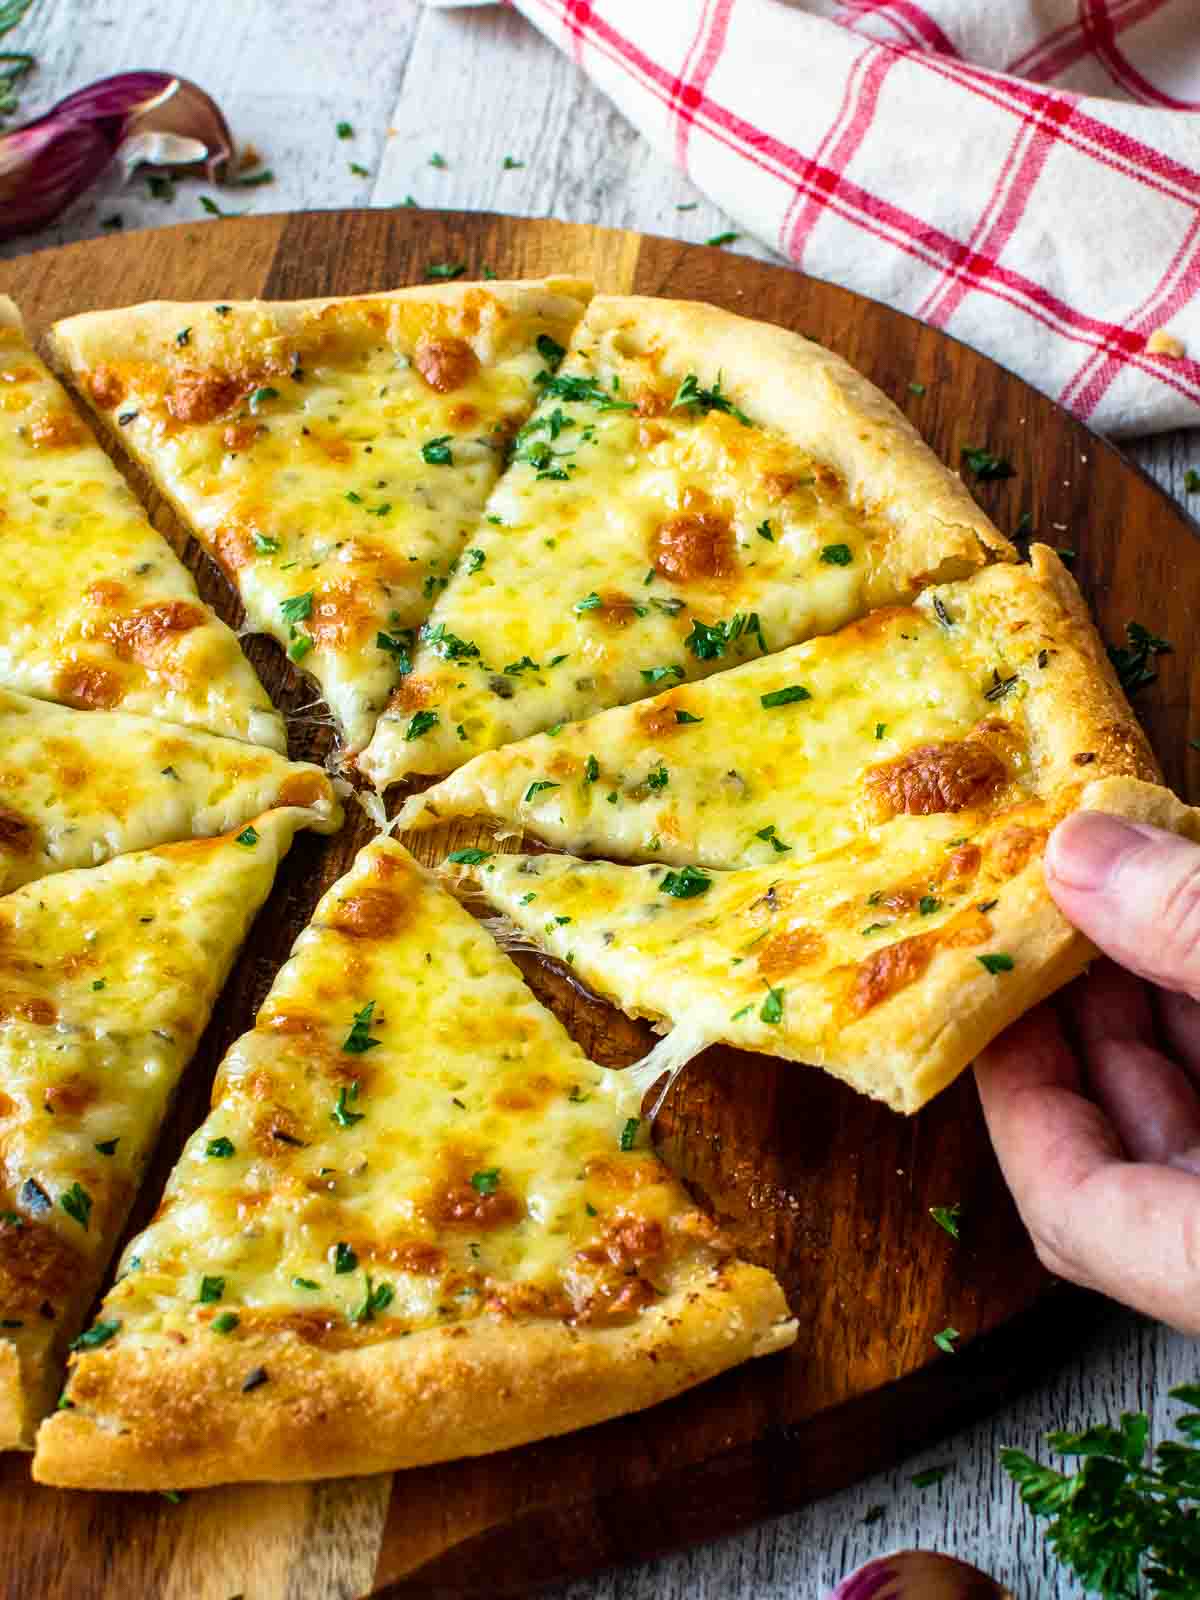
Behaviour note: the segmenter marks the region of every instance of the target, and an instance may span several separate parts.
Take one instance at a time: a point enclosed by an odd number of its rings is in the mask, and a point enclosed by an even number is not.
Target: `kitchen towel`
[[[1104,433],[1137,434],[1200,423],[1200,0],[577,0],[507,0],[585,71],[649,139],[755,236],[799,267],[907,311],[988,353]],[[471,5],[482,0],[430,0],[437,5]]]

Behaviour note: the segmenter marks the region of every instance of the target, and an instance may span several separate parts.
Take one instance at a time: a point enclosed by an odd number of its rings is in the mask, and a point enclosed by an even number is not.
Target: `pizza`
[[[538,378],[542,402],[515,439],[508,470],[495,488],[470,548],[434,608],[358,769],[380,790],[412,774],[445,773],[480,753],[612,706],[642,699],[836,628],[865,611],[1015,554],[955,477],[941,464],[891,402],[835,354],[799,335],[696,303],[606,295],[592,300],[561,363],[549,362]]]
[[[93,868],[70,870],[16,889],[0,900],[0,1367],[0,1448],[30,1447],[35,1425],[54,1402],[68,1345],[75,1340],[110,1259],[178,1079],[193,1052],[232,963],[297,828],[321,818],[302,807],[270,811],[234,833],[127,854]]]
[[[0,685],[24,694],[86,709],[119,709],[285,750],[284,726],[231,631],[200,599],[190,574],[151,524],[124,480],[73,409],[65,392],[30,348],[13,302],[0,295],[0,661]]]
[[[55,872],[96,865],[116,855],[176,841],[234,831],[269,809],[297,806],[307,809],[310,827],[329,834],[341,827],[342,812],[329,776],[315,765],[291,762],[271,749],[123,712],[80,711],[0,689],[0,893]]]
[[[465,546],[503,463],[508,446],[535,403],[534,377],[569,336],[590,290],[573,279],[433,285],[348,299],[284,303],[150,304],[71,318],[53,329],[52,348],[83,394],[235,585],[250,629],[272,635],[323,695],[350,751],[365,744],[411,653],[414,635],[457,568],[471,569],[477,556]]]
[[[621,1079],[586,1058],[480,926],[396,842],[374,841],[322,900],[248,1032],[232,1046],[217,1076],[211,1114],[187,1144],[152,1224],[127,1247],[118,1278],[73,1356],[62,1406],[40,1430],[33,1472],[41,1482],[98,1488],[180,1488],[239,1479],[302,1479],[379,1471],[502,1449],[653,1404],[749,1357],[784,1348],[796,1335],[780,1287],[767,1270],[745,1263],[654,1154]]]
[[[1154,814],[1184,832],[1200,818],[1161,788],[1151,752],[1115,680],[1074,583],[1052,551],[1035,546],[1031,566],[1001,565],[920,596],[898,638],[886,613],[880,621],[888,653],[878,652],[870,618],[845,642],[824,640],[808,654],[803,697],[767,695],[741,737],[752,770],[759,724],[784,716],[794,729],[799,762],[816,761],[820,774],[807,808],[794,810],[790,836],[775,822],[755,831],[773,858],[727,870],[585,861],[572,856],[458,852],[446,870],[471,884],[539,948],[568,963],[575,977],[628,1012],[682,1031],[663,1052],[675,1064],[714,1040],[821,1066],[901,1112],[913,1112],[954,1078],[998,1032],[1084,968],[1093,948],[1058,912],[1043,882],[1041,858],[1050,829],[1074,808],[1099,809],[1136,818]],[[880,681],[914,673],[943,719],[935,737],[919,724],[889,749],[886,723],[902,705]],[[960,676],[946,668],[934,628],[963,668]]]

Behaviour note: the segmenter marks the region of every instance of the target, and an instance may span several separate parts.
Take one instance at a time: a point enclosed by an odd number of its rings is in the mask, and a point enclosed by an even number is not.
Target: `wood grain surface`
[[[55,1493],[29,1485],[26,1463],[10,1457],[0,1469],[0,1593],[84,1600],[392,1594],[499,1595],[709,1537],[829,1492],[914,1449],[1000,1399],[1080,1337],[1076,1300],[1067,1309],[1035,1263],[992,1160],[969,1078],[906,1122],[817,1073],[717,1049],[683,1075],[656,1130],[664,1154],[728,1221],[747,1255],[779,1272],[802,1330],[790,1353],[750,1365],[656,1410],[505,1455],[378,1479],[309,1486],[237,1488],[192,1495],[177,1506],[156,1498]],[[1076,550],[1075,569],[1110,639],[1134,616],[1180,643],[1193,632],[1199,553],[1188,521],[1117,453],[986,359],[892,311],[794,273],[711,250],[614,230],[405,209],[247,218],[93,241],[0,264],[0,289],[17,298],[35,332],[71,311],[150,298],[282,297],[359,291],[421,280],[430,262],[465,261],[469,276],[581,272],[606,288],[703,299],[803,331],[841,351],[897,400],[946,460],[981,444],[1019,465],[1015,478],[982,487],[985,507],[1007,532],[1028,512],[1039,537]],[[133,1224],[144,1222],[183,1139],[201,1117],[216,1061],[249,1020],[312,906],[374,830],[357,810],[336,840],[300,839],[286,862],[190,1072]],[[1186,741],[1200,732],[1200,655],[1179,647],[1138,705],[1172,783],[1183,793],[1200,768]],[[646,1033],[536,962],[526,976],[596,1059],[619,1066],[644,1052]],[[246,648],[292,725],[293,754],[321,758],[329,737],[275,644],[255,637]],[[241,621],[228,587],[160,506],[154,516],[195,570],[203,593],[230,622]],[[928,1207],[959,1201],[967,1221],[958,1247],[929,1219]],[[465,829],[419,836],[417,853],[430,860],[478,835]],[[948,1323],[961,1330],[960,1355],[940,1356],[932,1336]]]

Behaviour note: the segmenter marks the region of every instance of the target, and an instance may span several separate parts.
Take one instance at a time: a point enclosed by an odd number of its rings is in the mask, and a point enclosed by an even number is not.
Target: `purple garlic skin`
[[[975,1567],[952,1557],[932,1552],[910,1550],[896,1552],[872,1560],[845,1577],[829,1595],[828,1600],[1013,1600],[1011,1593]]]
[[[203,171],[214,182],[220,177],[233,151],[232,135],[218,106],[202,89],[183,78],[163,72],[141,71],[117,74],[76,91],[33,122],[0,135],[0,240],[43,228],[98,179],[114,159],[126,152],[137,160],[151,159],[174,172]]]

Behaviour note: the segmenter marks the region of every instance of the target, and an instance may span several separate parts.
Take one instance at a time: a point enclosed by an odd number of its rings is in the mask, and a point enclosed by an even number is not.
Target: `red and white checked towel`
[[[644,134],[753,234],[806,271],[897,306],[989,353],[1103,432],[1129,434],[1200,424],[1200,0],[508,0],[580,65]],[[483,0],[432,0],[433,4],[470,5]]]

